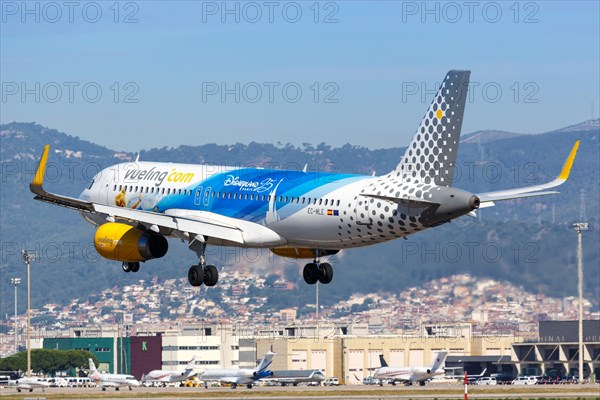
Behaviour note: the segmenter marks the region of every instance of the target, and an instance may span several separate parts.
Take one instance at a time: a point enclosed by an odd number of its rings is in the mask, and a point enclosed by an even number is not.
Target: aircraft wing
[[[553,181],[543,184],[530,186],[522,188],[504,190],[477,194],[481,202],[480,208],[490,207],[495,205],[494,201],[501,201],[529,197],[549,195],[559,193],[556,191],[548,191],[548,190],[556,187],[567,181],[576,155],[581,141],[576,141],[559,175]]]
[[[107,221],[118,219],[141,223],[151,229],[155,229],[162,227],[172,231],[177,231],[187,234],[192,237],[200,235],[240,244],[247,242],[243,236],[250,238],[256,237],[257,232],[269,238],[271,232],[262,232],[268,228],[246,221],[242,221],[208,212],[197,213],[192,217],[187,216],[182,212],[173,209],[171,215],[98,204],[71,197],[59,195],[47,192],[43,187],[43,183],[50,145],[46,145],[33,180],[30,184],[30,191],[36,195],[34,199],[89,213],[96,213],[106,216]],[[245,230],[240,226],[244,226]]]

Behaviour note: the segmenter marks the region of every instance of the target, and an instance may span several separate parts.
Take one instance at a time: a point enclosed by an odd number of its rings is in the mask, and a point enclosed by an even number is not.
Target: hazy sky
[[[371,2],[349,1],[325,2],[234,1],[42,2],[1,1],[1,122],[33,121],[118,150],[132,150],[185,144],[257,142],[352,144],[376,148],[406,145],[422,118],[435,88],[449,69],[471,69],[472,88],[462,132],[489,129],[540,133],[598,116],[600,84],[599,2],[534,1],[530,2]]]

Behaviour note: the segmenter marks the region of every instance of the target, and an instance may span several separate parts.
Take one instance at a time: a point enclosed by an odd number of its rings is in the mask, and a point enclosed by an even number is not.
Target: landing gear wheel
[[[188,280],[191,285],[196,287],[201,286],[204,280],[204,272],[201,266],[197,265],[192,265],[194,266],[191,266],[188,272]]]
[[[130,263],[126,262],[123,262],[122,264],[122,268],[124,272],[131,272],[131,267]]]
[[[133,262],[135,263],[130,263],[130,268],[131,272],[138,272],[140,268],[140,263],[138,262]]]
[[[316,283],[319,279],[319,269],[316,263],[310,263],[306,264],[303,270],[303,277],[306,283],[311,285]]]
[[[320,283],[324,284],[328,284],[332,281],[333,277],[333,269],[330,263],[323,263],[319,265],[319,272],[318,279]]]
[[[250,383],[251,384],[247,384],[247,389],[252,389],[253,385]]]
[[[216,267],[212,265],[206,265],[204,268],[204,276],[203,281],[206,286],[211,287],[217,284],[218,280],[218,271]]]

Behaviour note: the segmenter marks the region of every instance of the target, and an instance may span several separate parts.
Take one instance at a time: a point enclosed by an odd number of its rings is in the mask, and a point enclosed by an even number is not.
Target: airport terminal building
[[[117,327],[83,328],[44,338],[43,347],[49,349],[84,349],[93,352],[100,362],[99,369],[110,372],[130,373],[138,378],[152,369],[184,370],[191,357],[196,356],[198,370],[218,368],[253,368],[265,352],[272,351],[276,353],[271,370],[320,370],[326,377],[337,377],[344,384],[359,384],[381,366],[379,356],[383,355],[389,366],[430,366],[436,352],[443,350],[450,351],[446,365],[455,377],[462,377],[463,371],[476,375],[487,369],[487,374],[500,373],[511,375],[575,375],[578,361],[577,321],[544,321],[539,323],[537,335],[523,337],[513,334],[474,334],[471,323],[424,324],[420,328],[400,334],[370,334],[368,324],[350,324],[343,326],[331,323],[313,324],[292,323],[284,326],[256,327],[233,325],[192,325],[169,329],[159,329],[137,332],[136,336],[122,336],[123,331]],[[600,371],[600,320],[584,322],[585,359],[585,378],[597,376]]]

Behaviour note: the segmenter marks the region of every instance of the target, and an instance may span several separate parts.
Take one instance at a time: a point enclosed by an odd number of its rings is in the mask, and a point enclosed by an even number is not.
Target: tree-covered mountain
[[[482,131],[466,136],[460,147],[455,185],[477,193],[547,181],[557,175],[575,140],[581,139],[581,147],[568,182],[559,188],[560,195],[507,202],[479,211],[479,218],[464,217],[452,223],[386,244],[345,251],[332,258],[336,275],[333,283],[321,289],[321,302],[328,304],[357,292],[396,291],[435,278],[461,273],[507,280],[534,292],[556,297],[576,294],[576,236],[570,224],[580,219],[581,189],[585,191],[586,216],[591,229],[584,234],[585,294],[597,307],[600,298],[599,177],[600,170],[599,119],[543,134],[519,135],[496,131]],[[0,126],[1,191],[0,196],[0,315],[12,314],[13,298],[10,277],[26,277],[19,251],[25,248],[37,252],[39,261],[32,265],[32,301],[34,308],[49,303],[65,303],[74,298],[83,298],[96,291],[159,275],[163,278],[185,277],[189,266],[197,261],[183,243],[171,239],[169,253],[164,258],[146,263],[138,274],[123,274],[118,263],[100,258],[95,252],[92,242],[94,228],[73,211],[33,201],[28,188],[43,146],[50,143],[52,150],[46,176],[47,187],[55,192],[77,197],[98,170],[117,162],[134,160],[137,154],[112,150],[33,123],[13,123]],[[320,170],[367,174],[388,172],[396,166],[405,150],[399,147],[373,150],[348,144],[335,149],[325,144],[299,146],[252,143],[227,146],[212,144],[143,150],[140,155],[141,160],[228,165],[249,165],[276,168]],[[299,269],[303,263],[280,259],[265,252],[259,258],[241,251],[210,249],[211,262],[231,268],[254,268],[261,274]],[[306,305],[308,291],[273,293],[268,304],[283,306]]]

